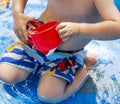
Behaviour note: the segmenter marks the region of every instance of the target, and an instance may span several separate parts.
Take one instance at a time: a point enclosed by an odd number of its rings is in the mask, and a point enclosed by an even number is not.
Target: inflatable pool
[[[98,53],[99,57],[98,63],[96,64],[95,69],[90,72],[89,77],[80,90],[73,96],[60,103],[61,104],[120,104],[120,55],[120,39],[112,41],[102,41],[92,40],[85,48],[89,49],[89,48],[93,49]],[[38,76],[30,75],[29,78],[22,82],[18,83],[14,85],[7,85],[0,81],[0,104],[44,104],[37,98],[36,87],[37,89]],[[9,45],[14,42],[13,41],[11,37],[13,21],[11,8],[12,8],[11,2],[8,8],[0,8],[0,58],[4,52]],[[25,13],[29,15],[34,15],[37,19],[39,16],[38,12],[43,11],[46,5],[47,1],[48,0],[33,0],[29,0],[27,8],[25,12]],[[120,0],[115,0],[115,3],[119,10],[120,10]],[[32,9],[35,8],[34,10]]]

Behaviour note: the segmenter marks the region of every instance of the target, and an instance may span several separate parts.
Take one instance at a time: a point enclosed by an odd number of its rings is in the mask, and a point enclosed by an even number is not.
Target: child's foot
[[[86,66],[91,68],[92,67],[96,64],[98,59],[98,55],[92,50],[90,50],[87,52],[86,59],[85,57],[84,62]]]

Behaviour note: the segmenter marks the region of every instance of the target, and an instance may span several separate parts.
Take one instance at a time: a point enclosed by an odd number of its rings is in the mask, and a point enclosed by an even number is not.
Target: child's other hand
[[[26,42],[26,41],[28,37],[27,31],[26,26],[27,28],[27,24],[29,21],[33,21],[36,19],[34,17],[30,17],[25,15],[22,13],[18,13],[14,15],[14,29],[13,27],[15,34],[16,32],[17,37],[24,42]]]
[[[56,28],[56,29],[58,32],[63,41],[66,41],[74,35],[77,34],[75,35],[79,34],[79,30],[80,28],[79,23],[69,22],[61,22]]]

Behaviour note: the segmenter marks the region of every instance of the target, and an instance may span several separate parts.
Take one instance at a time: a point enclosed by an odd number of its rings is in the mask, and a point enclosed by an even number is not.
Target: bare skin
[[[57,48],[60,50],[67,50],[69,51],[78,50],[82,48],[86,45],[88,44],[91,39],[98,39],[107,40],[120,38],[120,15],[117,9],[114,4],[113,0],[71,0],[73,1],[65,0],[48,0],[48,4],[46,9],[40,17],[40,21],[41,20],[45,23],[52,21],[57,21],[61,22],[57,27],[56,29],[58,32],[63,41],[63,43]],[[87,68],[84,68],[78,71],[73,82],[70,86],[66,86],[67,81],[54,76],[46,75],[41,76],[39,83],[38,90],[38,95],[40,95],[44,96],[48,98],[55,98],[59,96],[63,96],[67,93],[69,93],[73,91],[76,87],[76,86],[80,84],[83,78],[88,72],[89,71],[85,69],[89,69],[96,63],[96,59],[89,56],[89,58],[85,60]],[[27,0],[13,0],[13,8],[14,26],[14,30],[16,34],[22,41],[26,42],[27,38],[27,32],[26,27],[28,22],[30,21],[34,21],[35,19],[34,17],[26,16],[24,13],[25,6],[27,2]],[[21,73],[19,79],[15,82],[23,80],[24,79],[28,76],[28,73],[23,71],[24,70],[19,70],[22,71],[18,73],[20,73]],[[5,68],[3,66],[7,64],[2,64],[2,67],[0,67],[0,73],[2,73],[2,68],[7,71],[11,69],[8,64]],[[10,67],[16,72],[17,74],[18,72],[18,69]],[[4,76],[0,74],[0,78],[4,80]],[[24,73],[25,76],[24,76],[22,80],[21,75]]]
[[[81,0],[77,0],[73,1],[73,0],[69,2],[69,0],[64,0],[64,4],[63,6],[63,1],[59,0],[48,0],[48,5],[45,11],[40,17],[41,20],[46,23],[47,22],[53,21],[55,20],[61,22],[63,22],[57,27],[56,31],[57,30],[62,38],[65,42],[59,47],[61,50],[74,50],[73,47],[77,50],[83,48],[90,40],[91,39],[103,39],[101,40],[107,39],[107,40],[111,39],[115,39],[120,38],[120,34],[119,36],[120,31],[119,27],[120,17],[119,13],[113,2],[113,0],[105,0],[107,1],[101,0],[89,0],[85,1]],[[29,17],[23,14],[25,2],[23,2],[27,0],[23,0],[18,4],[19,1],[14,1],[13,4],[14,6],[13,11],[14,21],[15,19],[14,29],[20,39],[27,38],[26,24],[30,21],[34,20],[36,18],[32,17]],[[65,40],[70,37],[71,38],[67,41],[66,42]],[[81,45],[80,45],[76,43],[81,43]],[[19,5],[21,4],[22,6]],[[70,8],[67,7],[69,6]]]

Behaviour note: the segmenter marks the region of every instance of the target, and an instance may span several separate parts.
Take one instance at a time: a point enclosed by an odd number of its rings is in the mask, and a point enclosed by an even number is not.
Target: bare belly
[[[70,40],[69,38],[69,40],[62,43],[58,48],[59,50],[66,51],[72,51],[79,50],[85,47],[90,41],[90,39],[84,38],[79,35],[74,35],[73,38],[72,36]],[[45,12],[41,15],[40,20],[41,20],[45,23],[52,21],[57,20],[57,18],[52,19],[54,18],[49,18],[49,16],[45,14]]]
[[[58,48],[60,50],[68,51],[72,51],[79,50],[85,47],[90,41],[90,39],[81,38],[81,37],[76,35],[76,37],[73,37],[67,41],[62,43]]]

